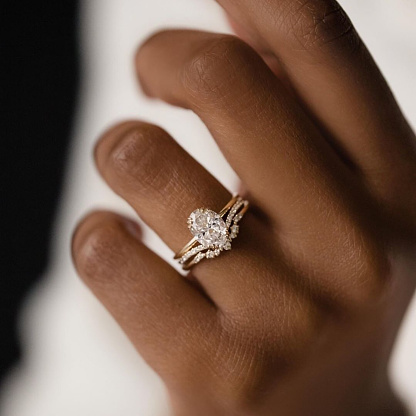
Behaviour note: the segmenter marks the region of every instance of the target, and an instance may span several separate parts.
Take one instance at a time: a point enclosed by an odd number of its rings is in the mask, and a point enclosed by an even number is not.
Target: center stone
[[[213,211],[208,209],[196,209],[189,217],[188,222],[191,233],[196,237],[198,242],[204,246],[216,246],[221,247],[227,243],[228,239],[228,231],[225,222],[220,215]]]

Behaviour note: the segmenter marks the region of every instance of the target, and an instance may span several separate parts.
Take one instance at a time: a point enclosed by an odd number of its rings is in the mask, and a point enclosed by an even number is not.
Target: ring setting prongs
[[[238,236],[239,230],[239,222],[247,210],[249,203],[238,195],[233,197],[225,207],[219,213],[207,208],[199,208],[193,211],[188,218],[187,223],[193,238],[182,250],[177,253],[175,257],[186,271],[203,259],[212,259],[219,256],[222,252],[231,250],[232,246],[232,240]]]

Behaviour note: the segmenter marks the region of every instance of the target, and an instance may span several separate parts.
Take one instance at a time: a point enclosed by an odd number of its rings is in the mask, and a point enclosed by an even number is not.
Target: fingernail
[[[142,232],[140,226],[135,221],[127,219],[124,219],[123,221],[125,229],[131,236],[138,240],[141,240],[142,234]]]

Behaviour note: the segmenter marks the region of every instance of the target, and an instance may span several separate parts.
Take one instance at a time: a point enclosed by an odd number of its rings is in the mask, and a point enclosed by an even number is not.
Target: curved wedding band
[[[188,228],[194,237],[173,257],[178,260],[184,270],[188,270],[193,266],[205,258],[210,259],[217,257],[225,250],[231,250],[231,244],[233,239],[237,237],[239,230],[239,223],[249,206],[249,202],[236,195],[231,199],[219,213],[207,208],[200,208],[192,212],[188,218]]]

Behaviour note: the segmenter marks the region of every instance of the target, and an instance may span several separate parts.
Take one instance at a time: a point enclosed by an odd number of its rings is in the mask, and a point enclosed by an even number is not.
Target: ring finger
[[[297,103],[254,50],[235,37],[194,31],[177,30],[160,32],[145,42],[138,51],[136,63],[140,81],[148,94],[194,110],[209,128],[225,156],[240,177],[251,194],[267,213],[281,225],[298,227],[302,221],[310,228],[310,217],[314,216],[318,227],[322,226],[317,219],[322,216],[322,208],[315,205],[316,194],[320,193],[321,203],[335,204],[334,192],[343,181],[348,186],[349,179],[338,157]]]
[[[187,218],[190,212],[201,207],[206,207],[219,212],[232,196],[220,183],[189,155],[163,130],[153,125],[131,121],[119,125],[104,134],[96,147],[96,159],[99,170],[109,185],[133,207],[144,221],[157,232],[172,250],[177,251],[189,241],[191,236],[186,226]],[[246,314],[258,308],[261,302],[267,302],[267,296],[274,296],[270,301],[276,308],[293,302],[292,313],[299,301],[293,288],[283,279],[275,278],[279,273],[284,276],[284,264],[272,250],[268,251],[267,247],[273,247],[273,242],[264,224],[249,212],[241,222],[241,234],[232,245],[235,249],[224,253],[214,260],[205,260],[195,267],[195,276],[215,303],[227,314],[237,313],[241,315],[242,305]],[[284,302],[277,302],[280,296]],[[285,311],[278,311],[281,316]]]
[[[223,153],[243,182],[250,195],[273,223],[276,239],[290,257],[306,268],[310,267],[305,258],[316,258],[316,264],[310,272],[315,289],[337,297],[341,295],[355,300],[361,298],[361,288],[370,280],[365,277],[367,260],[374,254],[362,244],[366,241],[367,221],[361,209],[366,197],[358,179],[324,138],[293,96],[286,89],[252,48],[235,37],[195,31],[176,30],[160,32],[148,39],[137,52],[136,65],[141,83],[148,94],[174,104],[190,108],[198,114],[210,130]],[[341,228],[352,231],[342,233],[342,247],[363,247],[356,261],[360,271],[352,277],[348,270],[339,272],[335,281],[332,271],[334,263],[343,264],[347,253],[331,243]]]

